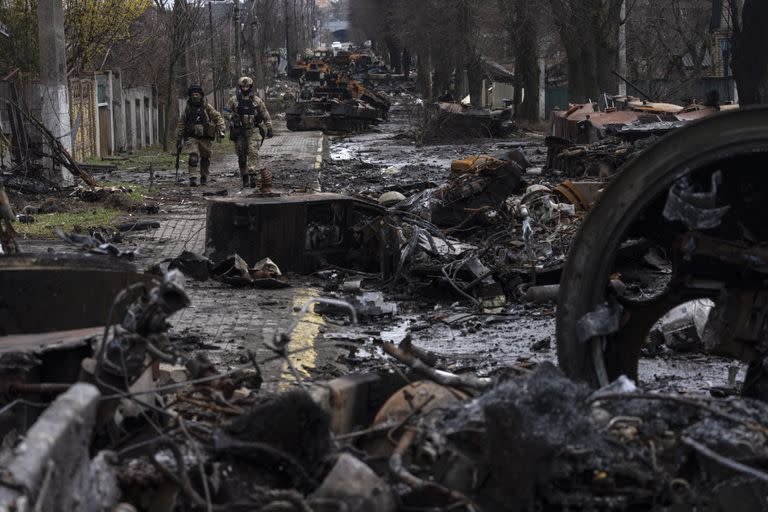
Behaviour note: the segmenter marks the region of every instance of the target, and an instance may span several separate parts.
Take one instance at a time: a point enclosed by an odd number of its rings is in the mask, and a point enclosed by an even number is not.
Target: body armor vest
[[[237,110],[237,114],[243,127],[247,129],[256,126],[262,122],[258,114],[255,103],[253,94],[249,94],[248,96],[244,96],[241,91],[237,91],[237,98],[238,103]]]
[[[215,139],[216,126],[211,121],[208,115],[205,103],[197,107],[192,104],[186,119],[185,132],[185,136],[190,137]]]

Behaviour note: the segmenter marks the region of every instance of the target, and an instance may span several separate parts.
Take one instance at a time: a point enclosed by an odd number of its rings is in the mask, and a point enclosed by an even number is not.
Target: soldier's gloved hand
[[[267,138],[271,138],[275,135],[274,134],[272,127],[268,127],[270,128],[267,128],[266,136]]]
[[[223,130],[219,130],[218,133],[219,138],[222,139],[225,137],[225,131]]]

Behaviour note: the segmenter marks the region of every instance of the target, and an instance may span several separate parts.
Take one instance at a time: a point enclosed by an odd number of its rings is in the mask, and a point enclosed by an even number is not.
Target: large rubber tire
[[[608,280],[618,248],[629,227],[641,211],[682,176],[704,164],[749,152],[768,151],[768,107],[757,107],[722,113],[691,124],[666,136],[624,166],[587,217],[574,241],[561,277],[556,323],[558,361],[562,370],[570,377],[597,386],[597,380],[590,347],[577,341],[576,326],[579,319],[603,301]],[[639,354],[633,350],[618,351],[622,353],[606,361],[609,376],[613,378],[621,374],[636,378]]]

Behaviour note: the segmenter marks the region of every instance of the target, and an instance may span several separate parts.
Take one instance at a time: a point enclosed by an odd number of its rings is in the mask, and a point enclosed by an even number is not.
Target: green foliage
[[[68,49],[69,68],[94,70],[100,69],[103,59],[114,44],[131,39],[131,24],[152,5],[151,0],[64,0],[65,16],[65,26]]]
[[[37,5],[37,0],[3,0],[0,4],[0,22],[6,27],[9,37],[0,37],[0,68],[5,72],[18,68],[23,72],[33,72],[37,70],[38,54]]]
[[[68,233],[73,232],[86,232],[90,229],[102,229],[111,227],[122,212],[114,209],[94,208],[81,211],[44,214],[35,215],[35,222],[30,224],[14,223],[14,227],[19,234],[31,238],[50,238],[55,236],[54,229],[59,228]]]
[[[64,0],[65,22],[65,31],[67,46],[67,61],[69,70],[99,70],[111,48],[116,44],[131,39],[131,26],[152,4],[151,0]],[[37,70],[39,45],[38,41],[37,0],[1,0],[0,5],[0,22],[4,24],[10,34],[10,38],[0,38],[0,69],[7,72],[18,67],[22,72],[33,72]]]
[[[111,159],[107,162],[97,157],[88,158],[85,162],[93,164],[102,164],[107,163],[111,165],[115,165],[119,170],[148,169],[150,163],[155,170],[172,169],[175,165],[175,149],[171,152],[165,152],[158,146],[151,147],[135,150],[121,158]],[[126,185],[133,188],[134,184]]]

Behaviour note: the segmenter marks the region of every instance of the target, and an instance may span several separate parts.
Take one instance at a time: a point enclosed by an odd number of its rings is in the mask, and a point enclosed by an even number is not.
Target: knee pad
[[[198,154],[193,152],[194,153],[190,153],[188,161],[189,166],[194,167],[198,166],[199,160],[199,156]]]

